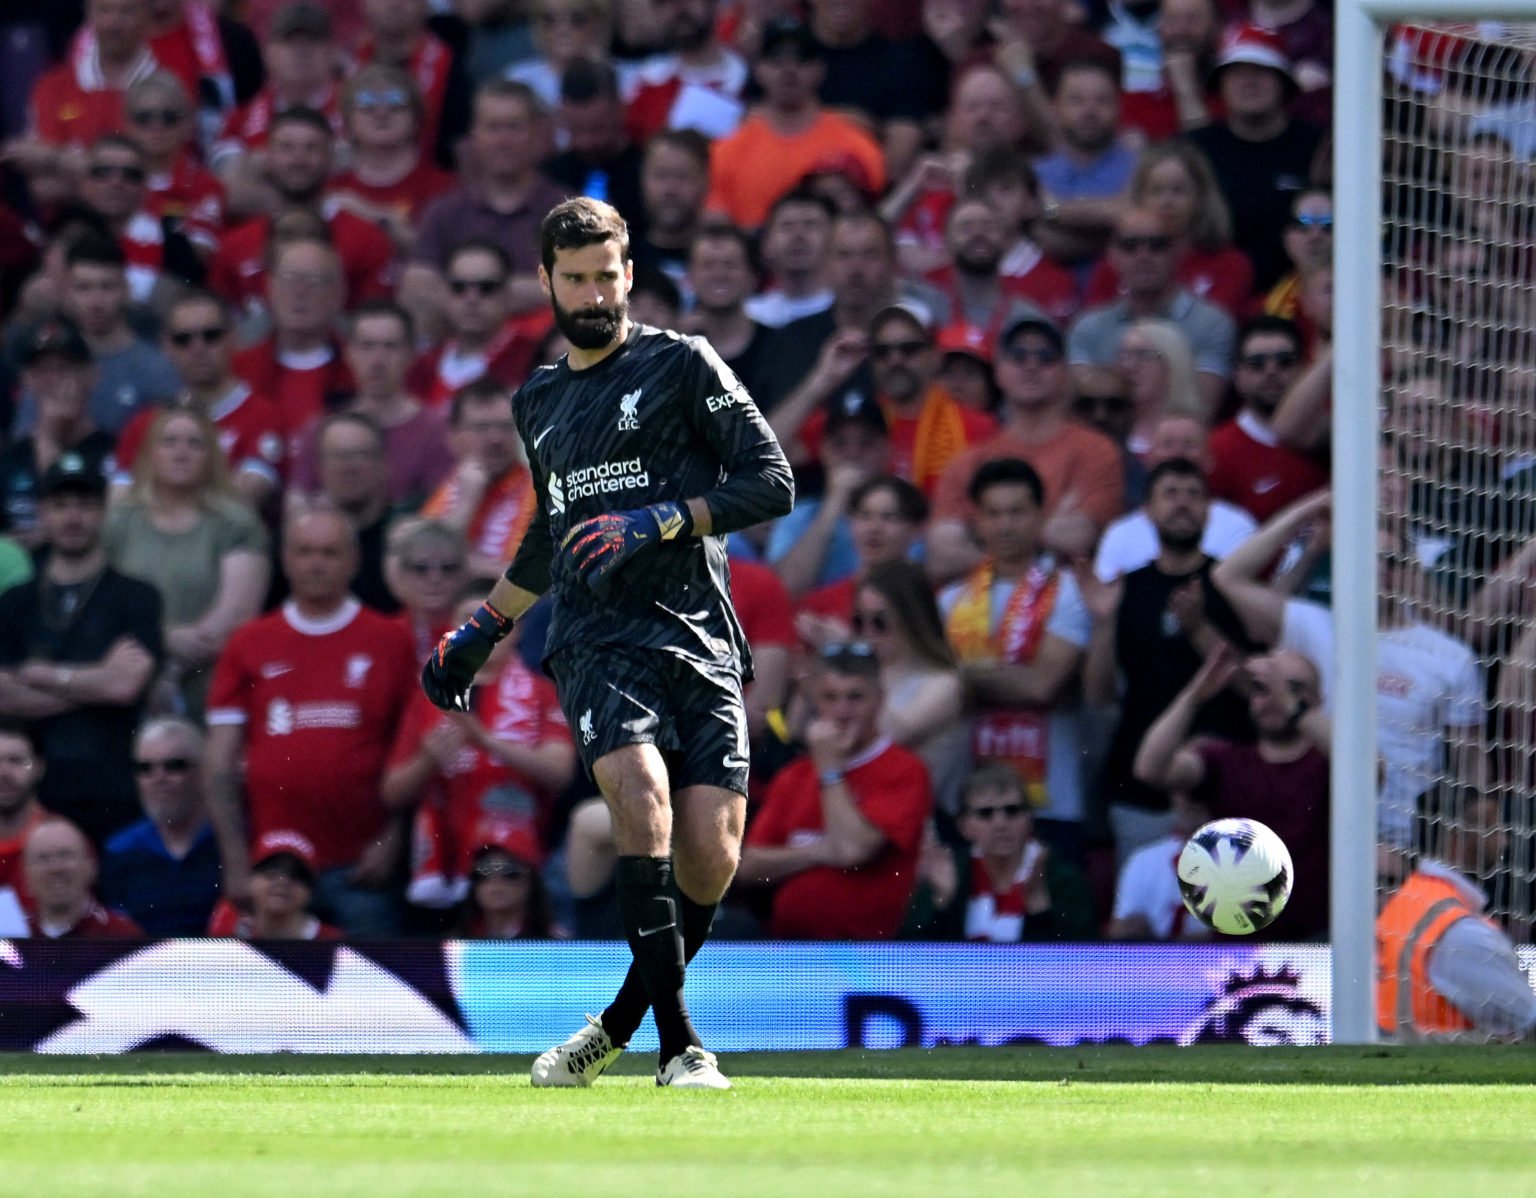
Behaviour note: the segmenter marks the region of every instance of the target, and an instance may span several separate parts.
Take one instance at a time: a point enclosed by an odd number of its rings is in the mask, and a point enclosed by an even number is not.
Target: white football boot
[[[599,1020],[587,1014],[586,1024],[566,1041],[539,1056],[532,1066],[531,1081],[535,1087],[589,1087],[623,1053],[623,1048],[615,1046]]]
[[[716,1056],[700,1047],[690,1046],[682,1053],[672,1058],[657,1072],[656,1085],[682,1089],[727,1090],[732,1088],[728,1079],[720,1072]]]

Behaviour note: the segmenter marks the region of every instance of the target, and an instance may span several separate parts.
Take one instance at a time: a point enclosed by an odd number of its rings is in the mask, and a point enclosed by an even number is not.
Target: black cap
[[[830,435],[844,426],[855,423],[862,424],[884,436],[889,434],[888,425],[880,405],[872,395],[857,389],[850,389],[826,402],[824,409],[826,415],[823,435]]]
[[[77,364],[90,364],[93,360],[91,352],[78,328],[72,320],[62,315],[41,319],[25,331],[21,339],[19,357],[22,366],[30,366],[40,358],[53,353]]]
[[[1060,328],[1041,311],[1028,305],[1020,304],[1011,311],[1002,326],[996,345],[1001,347],[1011,342],[1015,336],[1024,331],[1034,331],[1049,340],[1059,353],[1065,353],[1065,342]]]
[[[330,15],[324,6],[304,0],[288,4],[278,11],[271,22],[270,35],[273,40],[304,36],[324,41],[330,40],[332,36],[332,25]]]
[[[107,479],[98,462],[91,458],[78,452],[72,451],[62,455],[47,469],[42,478],[39,490],[40,497],[46,498],[63,493],[85,494],[103,498],[107,490]]]
[[[785,45],[794,48],[802,59],[820,58],[821,47],[808,26],[796,18],[780,18],[769,23],[764,29],[761,40],[760,57],[770,57],[776,55]]]

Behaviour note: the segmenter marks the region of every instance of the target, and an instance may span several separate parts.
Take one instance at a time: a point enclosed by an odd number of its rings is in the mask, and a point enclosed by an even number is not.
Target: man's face
[[[678,147],[662,142],[653,144],[646,153],[642,167],[641,186],[644,207],[651,228],[676,235],[693,228],[701,214],[708,187],[708,171],[691,155]]]
[[[458,592],[463,585],[465,565],[463,554],[450,543],[432,537],[418,536],[400,551],[397,562],[389,577],[390,585],[404,605],[415,614],[435,619],[452,609]],[[463,616],[455,615],[455,623],[462,623],[473,616],[477,603]]]
[[[902,511],[895,495],[882,486],[866,494],[850,514],[851,535],[859,561],[865,570],[885,562],[904,560],[921,527],[908,520]]]
[[[27,739],[8,733],[0,733],[0,815],[9,818],[21,810],[30,800],[37,785],[39,772],[37,759]]]
[[[251,898],[256,914],[273,921],[290,919],[306,910],[312,897],[312,889],[304,875],[302,866],[284,853],[254,868],[251,877]]]
[[[331,80],[338,52],[332,42],[302,35],[270,40],[263,47],[267,67],[274,86],[278,91],[304,96],[314,95]]]
[[[126,279],[122,268],[101,264],[82,262],[67,267],[65,302],[66,310],[87,336],[104,337],[123,323],[128,295]]]
[[[628,297],[633,284],[632,264],[624,259],[619,243],[610,240],[580,248],[556,251],[552,272],[540,268],[540,278],[551,301],[557,327],[573,346],[590,350],[601,349],[618,339],[628,307]]]
[[[424,26],[428,13],[427,0],[363,0],[363,16],[371,31],[376,35],[398,38]]]
[[[135,771],[139,801],[147,817],[158,826],[175,826],[187,820],[200,802],[199,760],[195,748],[182,732],[166,730],[142,738],[135,752]]]
[[[1016,32],[1038,49],[1053,48],[1066,22],[1066,7],[1057,0],[1002,0],[1000,7],[1005,20]]]
[[[1119,445],[1125,445],[1134,429],[1136,418],[1135,408],[1123,373],[1095,368],[1079,368],[1073,379],[1073,414],[1079,419],[1103,432]]]
[[[1162,220],[1153,212],[1142,210],[1134,210],[1122,216],[1110,246],[1110,258],[1127,290],[1135,294],[1157,294],[1166,290],[1173,282],[1177,259],[1174,242]]]
[[[1113,83],[1103,71],[1081,69],[1067,71],[1062,77],[1055,102],[1058,121],[1064,140],[1075,149],[1087,153],[1100,153],[1112,144],[1119,118],[1119,96]]]
[[[378,399],[391,398],[401,393],[412,359],[412,347],[404,324],[393,315],[378,314],[356,318],[346,345],[346,358],[361,395]]]
[[[1256,729],[1263,738],[1288,738],[1296,736],[1299,718],[1318,703],[1316,672],[1307,661],[1298,654],[1286,651],[1278,651],[1262,657],[1256,665],[1249,686],[1249,713]]]
[[[101,496],[65,491],[41,500],[39,504],[40,524],[46,541],[53,551],[63,558],[77,558],[87,556],[99,546],[105,515],[105,503]]]
[[[977,502],[974,523],[975,534],[985,553],[1001,561],[1020,562],[1033,558],[1037,551],[1044,514],[1026,485],[1009,483],[988,487]]]
[[[1186,459],[1204,467],[1207,462],[1208,438],[1206,427],[1198,420],[1190,416],[1174,415],[1162,417],[1154,427],[1144,459],[1149,470],[1166,461],[1177,459]]]
[[[982,277],[995,276],[1008,243],[1003,227],[992,210],[983,203],[967,202],[958,205],[951,213],[946,230],[946,242],[956,268],[966,274]]]
[[[824,666],[816,673],[813,691],[813,703],[817,717],[831,722],[845,735],[853,729],[855,752],[872,742],[877,736],[883,696],[878,679],[854,674],[844,674]]]
[[[104,53],[115,59],[127,58],[148,37],[150,16],[146,0],[87,0],[86,17],[98,40]]]
[[[347,421],[341,421],[326,428],[318,446],[318,475],[323,494],[342,511],[354,511],[373,506],[387,494],[388,466],[384,448],[375,434],[361,425]]]
[[[956,91],[950,116],[952,136],[956,145],[973,154],[1017,142],[1022,132],[1017,99],[1011,86],[996,70],[975,70],[964,79]]]
[[[453,448],[457,459],[479,461],[493,480],[502,477],[522,459],[522,448],[512,415],[510,398],[467,402],[461,406],[459,418],[452,431]]]
[[[818,204],[797,202],[782,205],[774,211],[764,232],[763,247],[764,260],[773,272],[802,277],[816,273],[825,261],[833,224],[825,209]]]
[[[306,203],[319,193],[329,176],[331,168],[331,140],[329,135],[309,125],[291,121],[279,125],[272,133],[268,141],[267,172],[270,180],[288,200]]]
[[[1333,206],[1331,196],[1319,193],[1310,193],[1298,199],[1295,212],[1283,235],[1283,245],[1290,260],[1299,271],[1308,272],[1328,265],[1332,262],[1333,242]]]
[[[94,371],[89,364],[76,363],[58,354],[48,353],[22,369],[23,386],[35,397],[38,405],[39,421],[50,428],[58,428],[74,424],[84,416],[94,378]]]
[[[345,597],[358,564],[344,517],[334,512],[306,514],[290,524],[283,548],[283,567],[296,599],[317,604],[339,603]],[[324,448],[322,448],[322,471],[324,463]]]
[[[1032,190],[1022,178],[999,178],[987,184],[981,189],[979,198],[994,214],[1006,237],[1011,240],[1018,237],[1026,227],[1042,215],[1042,207],[1038,193]]]
[[[448,295],[446,308],[450,326],[456,335],[479,339],[487,338],[504,324],[508,315],[507,276],[497,258],[491,254],[479,250],[459,252],[450,259],[446,276]]]
[[[380,84],[361,88],[353,93],[346,115],[347,136],[355,145],[368,148],[379,147],[396,147],[414,144],[418,135],[418,122],[409,94],[404,87]]]
[[[773,54],[759,58],[754,70],[754,75],[770,107],[791,109],[803,107],[813,101],[824,75],[825,68],[817,58],[803,57],[798,50],[782,45]]]
[[[1039,331],[1025,330],[1018,333],[999,349],[995,370],[996,377],[1000,390],[1010,403],[1031,408],[1063,403],[1069,394],[1069,376],[1062,352],[1049,337]]]
[[[889,438],[875,427],[860,420],[854,420],[840,425],[823,437],[821,460],[828,469],[844,466],[855,467],[867,477],[872,477],[886,470],[889,458]]]
[[[476,99],[470,138],[476,164],[489,177],[495,179],[516,179],[532,169],[542,155],[543,143],[537,119],[522,100],[515,97],[482,95]]]
[[[656,0],[656,7],[662,13],[667,43],[673,51],[681,52],[698,51],[709,45],[713,37],[716,13],[715,0]]]
[[[90,150],[85,176],[80,183],[80,193],[86,204],[115,225],[132,216],[142,208],[146,192],[146,171],[143,156],[129,147],[108,144]]]
[[[168,88],[157,88],[141,95],[128,106],[126,116],[134,139],[154,162],[163,162],[173,157],[190,142],[194,133],[191,109],[184,96]]]
[[[216,305],[205,302],[190,302],[178,305],[169,313],[162,335],[163,349],[185,384],[195,388],[212,387],[228,376],[232,352],[232,344],[222,312]]]
[[[971,847],[986,856],[1000,858],[1021,857],[1034,831],[1033,812],[1025,798],[1016,790],[995,789],[978,791],[966,797],[960,828],[962,834]]]
[[[1235,388],[1242,401],[1262,417],[1270,417],[1303,368],[1295,341],[1281,333],[1254,333],[1245,339],[1236,360],[1233,378]]]
[[[604,98],[595,98],[581,103],[562,101],[560,108],[560,124],[566,131],[569,150],[589,161],[601,162],[618,153],[625,146],[624,109],[618,101]]]
[[[1159,8],[1157,25],[1164,51],[1178,51],[1199,54],[1214,45],[1219,27],[1219,22],[1210,0],[1163,0]]]
[[[268,298],[274,327],[282,332],[329,335],[339,312],[342,300],[342,278],[339,261],[333,251],[319,243],[303,242],[284,246],[277,257],[268,282]]]
[[[43,908],[66,907],[84,903],[96,876],[94,857],[84,837],[76,828],[55,821],[39,827],[30,835],[23,853],[23,867],[27,888]]]
[[[839,220],[834,226],[831,241],[830,283],[838,302],[857,308],[876,307],[892,292],[894,266],[889,245],[880,226],[872,219]]]
[[[695,291],[699,309],[706,313],[728,313],[736,311],[752,292],[754,281],[744,246],[731,237],[704,237],[695,241],[689,260],[689,276]]]
[[[1189,551],[1199,546],[1203,534],[1209,507],[1208,490],[1202,478],[1166,473],[1159,478],[1148,494],[1146,512],[1158,534],[1161,544],[1176,551]]]
[[[1218,90],[1229,115],[1244,117],[1266,117],[1280,110],[1283,102],[1283,79],[1279,72],[1271,68],[1247,63],[1233,63],[1221,69]]]
[[[989,409],[993,401],[993,378],[990,366],[985,362],[967,353],[950,352],[942,355],[937,382],[961,404],[974,410],[984,411]]]
[[[870,344],[870,366],[876,391],[899,404],[914,401],[923,395],[937,372],[940,357],[930,337],[910,321],[892,316],[877,325],[872,334]]]

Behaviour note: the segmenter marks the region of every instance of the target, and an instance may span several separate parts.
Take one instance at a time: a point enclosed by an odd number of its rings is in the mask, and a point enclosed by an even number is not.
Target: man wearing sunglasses
[[[88,209],[100,216],[122,248],[126,261],[130,297],[137,303],[146,303],[160,295],[162,278],[193,282],[202,279],[203,261],[185,235],[165,225],[149,212],[148,161],[137,143],[125,136],[113,134],[98,140],[88,152],[85,173],[79,184],[79,198]]]
[[[140,728],[134,742],[133,768],[144,819],[126,828],[108,841],[101,862],[100,894],[105,904],[129,914],[152,936],[202,936],[220,893],[220,857],[202,794],[201,771],[204,737],[196,725],[180,716],[152,719]]]
[[[838,642],[823,648],[816,661],[811,686],[814,715],[804,734],[808,754],[778,772],[747,837],[737,881],[742,887],[772,888],[769,936],[786,939],[885,939],[896,935],[911,897],[924,826],[933,808],[928,770],[919,757],[879,734],[883,694],[875,651],[864,642]]]

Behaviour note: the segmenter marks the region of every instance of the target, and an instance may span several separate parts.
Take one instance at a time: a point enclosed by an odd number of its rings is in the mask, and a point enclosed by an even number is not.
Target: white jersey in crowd
[[[796,320],[829,310],[832,306],[835,298],[831,290],[824,288],[806,296],[792,298],[777,289],[761,293],[746,300],[743,306],[745,313],[756,322],[770,328],[780,328]]]
[[[1156,528],[1144,509],[1139,509],[1112,522],[1102,534],[1094,564],[1094,573],[1100,581],[1110,582],[1150,563],[1158,556],[1160,549]],[[1201,539],[1201,550],[1215,560],[1225,559],[1256,531],[1257,525],[1252,516],[1241,508],[1220,499],[1212,499]]]
[[[1146,920],[1154,937],[1158,939],[1203,937],[1207,935],[1202,924],[1185,909],[1177,879],[1176,864],[1187,838],[1181,834],[1171,834],[1163,838],[1140,847],[1130,854],[1120,872],[1116,887],[1112,918],[1119,920],[1140,916]]]
[[[1447,728],[1477,728],[1483,723],[1483,688],[1476,659],[1470,648],[1445,633],[1419,622],[1380,631],[1377,646],[1378,753],[1385,770],[1378,816],[1381,834],[1391,843],[1403,846],[1410,844],[1418,796],[1431,786],[1443,768]],[[1279,647],[1299,652],[1315,664],[1320,674],[1325,709],[1331,708],[1334,685],[1334,622],[1331,610],[1308,601],[1293,600],[1286,603]]]

